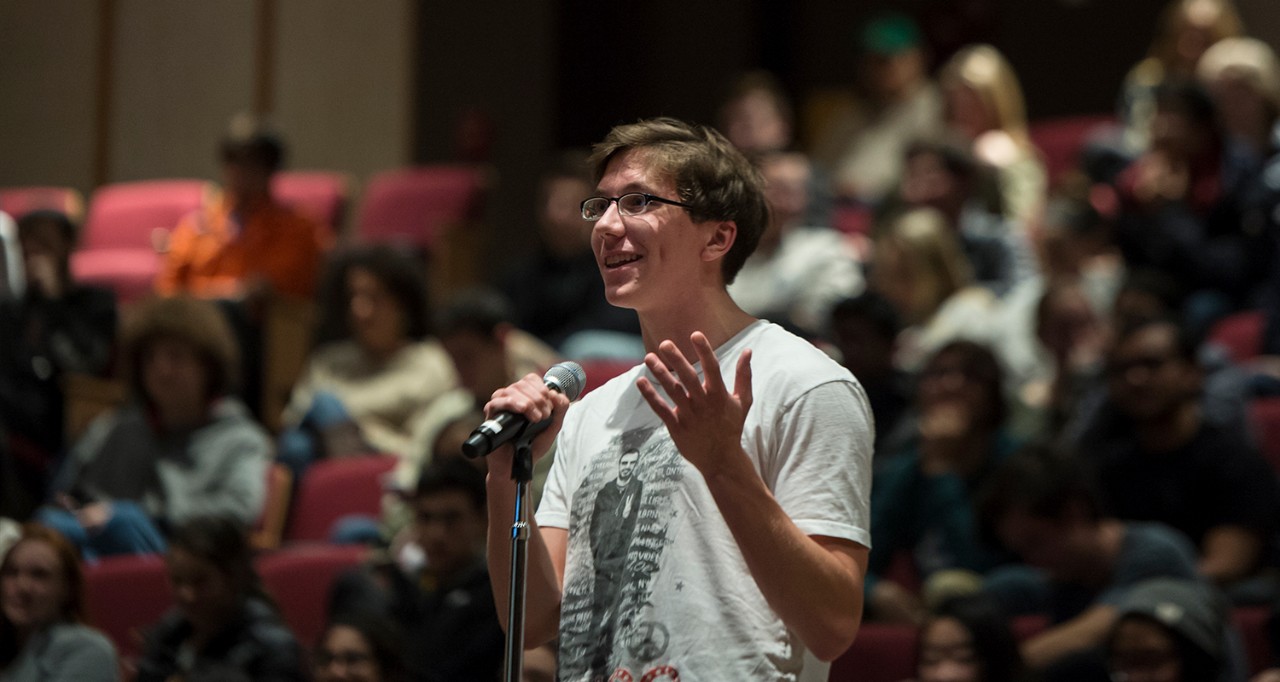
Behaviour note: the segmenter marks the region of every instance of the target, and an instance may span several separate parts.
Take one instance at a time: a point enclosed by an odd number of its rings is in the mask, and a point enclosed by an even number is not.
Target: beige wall
[[[0,0],[0,143],[0,186],[36,184],[69,185],[84,190],[92,185],[93,110],[95,99],[95,57],[98,20],[97,3],[74,0]]]
[[[114,49],[107,130],[106,181],[118,181],[160,177],[217,177],[216,143],[232,114],[252,108],[256,74],[255,37],[259,2],[251,0],[116,0],[113,25]],[[291,146],[291,167],[345,170],[362,180],[374,171],[406,163],[411,157],[413,34],[413,0],[277,0],[274,40],[274,117]],[[97,46],[101,34],[100,3],[83,0],[0,0],[0,160],[0,186],[35,184],[71,185],[85,191],[92,188],[96,120]]]

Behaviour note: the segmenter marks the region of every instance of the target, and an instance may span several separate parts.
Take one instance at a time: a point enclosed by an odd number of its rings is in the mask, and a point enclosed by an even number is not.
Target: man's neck
[[[713,348],[718,348],[757,319],[741,309],[722,287],[698,300],[691,297],[685,300],[670,302],[666,308],[658,311],[650,311],[639,315],[643,341],[647,352],[657,352],[658,345],[665,340],[671,340],[692,364],[699,360],[690,337],[694,331],[703,332]]]
[[[1183,446],[1195,437],[1202,425],[1202,414],[1199,404],[1195,401],[1189,401],[1166,414],[1154,419],[1136,424],[1136,431],[1141,448],[1148,452],[1168,452]]]

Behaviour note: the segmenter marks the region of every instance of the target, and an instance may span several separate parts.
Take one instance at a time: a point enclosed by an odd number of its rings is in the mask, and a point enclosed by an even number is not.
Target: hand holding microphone
[[[502,411],[493,415],[474,430],[462,447],[463,453],[469,458],[484,456],[511,440],[525,436],[532,437],[549,426],[552,420],[551,414],[536,423],[531,423],[523,413]],[[574,362],[566,361],[552,366],[543,377],[543,382],[548,389],[566,396],[570,402],[578,398],[585,383],[585,374],[581,366]]]

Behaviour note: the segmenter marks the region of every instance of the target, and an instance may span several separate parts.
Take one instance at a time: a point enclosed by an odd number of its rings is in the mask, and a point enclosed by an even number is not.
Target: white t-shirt
[[[763,680],[826,681],[829,666],[807,654],[799,639],[768,606],[699,472],[678,453],[664,426],[635,387],[637,378],[650,372],[642,365],[604,385],[568,410],[537,518],[541,526],[570,529],[560,628],[560,678],[566,682],[593,679],[668,681]],[[873,423],[865,392],[848,371],[806,342],[771,323],[758,320],[715,351],[730,391],[741,351],[752,348],[753,396],[742,439],[744,449],[782,508],[804,533],[847,539],[870,548],[869,517]]]

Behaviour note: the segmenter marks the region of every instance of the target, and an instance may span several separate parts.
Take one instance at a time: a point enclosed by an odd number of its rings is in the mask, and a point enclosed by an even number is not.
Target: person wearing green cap
[[[901,175],[904,149],[911,140],[936,135],[942,126],[942,100],[938,90],[928,77],[927,60],[921,34],[915,23],[904,14],[892,13],[875,17],[861,28],[856,39],[859,58],[857,93],[853,105],[820,135],[812,155],[832,179],[837,197],[874,206],[891,192]]]

